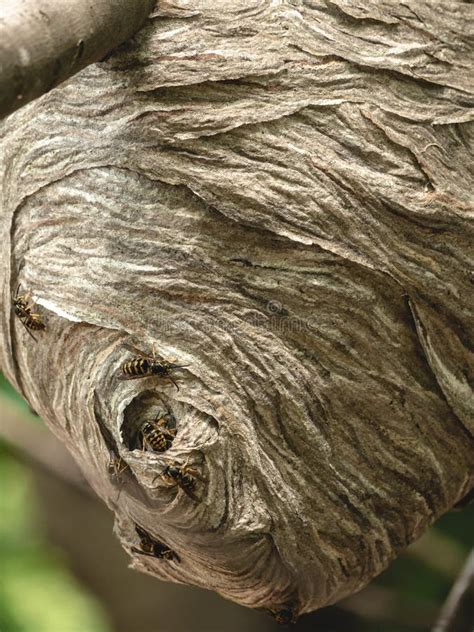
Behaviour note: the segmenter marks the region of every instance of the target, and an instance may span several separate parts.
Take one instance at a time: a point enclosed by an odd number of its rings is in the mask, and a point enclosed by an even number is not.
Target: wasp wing
[[[147,378],[152,376],[151,372],[146,374],[140,375],[129,375],[125,374],[121,371],[116,374],[117,379],[122,381],[129,380],[142,379]]]
[[[23,320],[24,319],[20,319],[20,321],[26,330],[33,339],[36,343],[37,342],[37,338],[33,335],[30,329],[28,328]]]
[[[185,487],[179,486],[187,496],[196,502],[200,502],[200,498],[195,494],[193,490],[188,487]]]

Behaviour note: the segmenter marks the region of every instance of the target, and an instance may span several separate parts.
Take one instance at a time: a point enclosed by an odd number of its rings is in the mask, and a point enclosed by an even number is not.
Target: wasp
[[[295,611],[292,607],[288,607],[278,610],[270,610],[268,611],[274,618],[277,623],[283,625],[288,625],[296,623],[298,617]]]
[[[179,392],[179,386],[171,374],[173,370],[185,368],[190,365],[179,365],[158,359],[153,348],[153,352],[152,356],[145,356],[143,355],[135,357],[128,361],[122,364],[119,379],[126,380],[143,378],[152,376],[156,376],[168,379],[172,382]]]
[[[13,306],[15,314],[18,317],[29,334],[36,342],[37,340],[31,331],[43,331],[46,327],[40,315],[33,311],[35,304],[30,302],[30,295],[28,294],[19,295],[20,285],[18,285],[16,293],[13,299]]]
[[[108,471],[111,477],[117,481],[120,485],[117,497],[114,503],[118,503],[122,490],[124,482],[120,479],[122,479],[122,473],[129,467],[122,457],[112,453],[108,465]]]
[[[120,475],[127,469],[128,465],[123,459],[123,458],[115,454],[110,457],[108,466],[108,470],[111,476],[116,479],[120,478]]]
[[[174,464],[166,466],[161,475],[161,478],[170,486],[178,486],[193,500],[198,502],[200,500],[194,493],[196,482],[200,477],[197,469],[189,467],[186,462],[185,464],[174,463]]]
[[[172,561],[174,560],[178,562],[180,561],[179,556],[171,549],[166,545],[154,539],[151,535],[138,525],[135,525],[135,530],[140,539],[140,550],[132,546],[131,550],[142,555],[146,555],[160,559],[164,559]]]
[[[139,438],[142,450],[150,449],[156,452],[163,452],[170,448],[176,434],[176,430],[168,427],[168,421],[165,416],[151,421],[145,421],[142,425],[139,431]]]

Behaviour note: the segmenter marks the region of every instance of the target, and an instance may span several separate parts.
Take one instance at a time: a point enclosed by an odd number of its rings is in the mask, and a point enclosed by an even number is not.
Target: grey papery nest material
[[[451,2],[291,2],[163,2],[144,30],[108,60],[86,69],[63,86],[8,118],[2,126],[2,367],[8,377],[74,454],[91,484],[116,515],[116,530],[136,567],[160,578],[207,587],[249,607],[305,612],[336,601],[364,585],[472,487],[474,477],[472,144],[471,5]],[[171,372],[180,389],[159,376],[121,382],[120,366],[141,353],[151,355],[154,343],[160,358],[189,367]],[[128,448],[141,422],[163,415],[171,419],[177,433],[166,452]],[[37,298],[47,329],[32,340],[10,307],[18,283]],[[176,462],[197,472],[193,498],[161,475]],[[177,554],[179,560],[142,555],[136,525]]]

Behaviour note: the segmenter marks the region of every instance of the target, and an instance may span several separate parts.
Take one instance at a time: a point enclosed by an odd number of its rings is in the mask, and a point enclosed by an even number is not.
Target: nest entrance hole
[[[143,391],[128,404],[124,411],[123,421],[120,430],[123,444],[131,451],[138,449],[142,449],[141,428],[145,422],[152,422],[165,419],[167,428],[171,430],[176,430],[176,419],[172,411],[160,394],[154,391]]]

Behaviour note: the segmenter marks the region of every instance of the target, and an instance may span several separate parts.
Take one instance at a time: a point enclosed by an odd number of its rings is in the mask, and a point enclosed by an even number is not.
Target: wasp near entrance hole
[[[190,365],[179,365],[171,363],[157,357],[153,348],[153,356],[137,356],[122,364],[119,379],[126,380],[144,378],[152,376],[156,376],[169,379],[179,391],[179,387],[171,374],[175,370],[185,368]]]
[[[155,539],[139,525],[135,525],[135,530],[140,539],[140,544],[141,550],[134,547],[131,548],[132,551],[140,554],[158,558],[159,559],[174,560],[178,562],[180,561],[179,556],[166,545],[160,542]]]
[[[146,451],[148,449],[157,452],[163,452],[170,448],[174,439],[176,434],[176,430],[168,427],[168,421],[165,416],[151,421],[145,421],[142,425],[139,431],[139,442],[142,450]]]
[[[198,470],[187,465],[187,463],[183,464],[176,463],[166,466],[161,475],[160,476],[168,486],[177,486],[183,490],[191,499],[197,502],[200,500],[194,492],[195,486],[197,481],[200,477]]]
[[[29,294],[19,294],[20,289],[20,285],[18,285],[16,293],[13,299],[13,306],[15,314],[19,319],[31,337],[36,341],[37,340],[31,331],[41,331],[47,329],[40,315],[33,311],[35,304],[30,302],[31,298]]]
[[[117,496],[114,502],[117,504],[119,500],[122,490],[124,483],[122,473],[126,471],[129,466],[122,457],[112,452],[108,465],[108,472],[111,477],[114,481],[118,482],[120,486]]]
[[[127,469],[128,465],[120,456],[116,455],[111,455],[108,466],[108,470],[111,476],[115,479],[119,479],[122,473]]]

